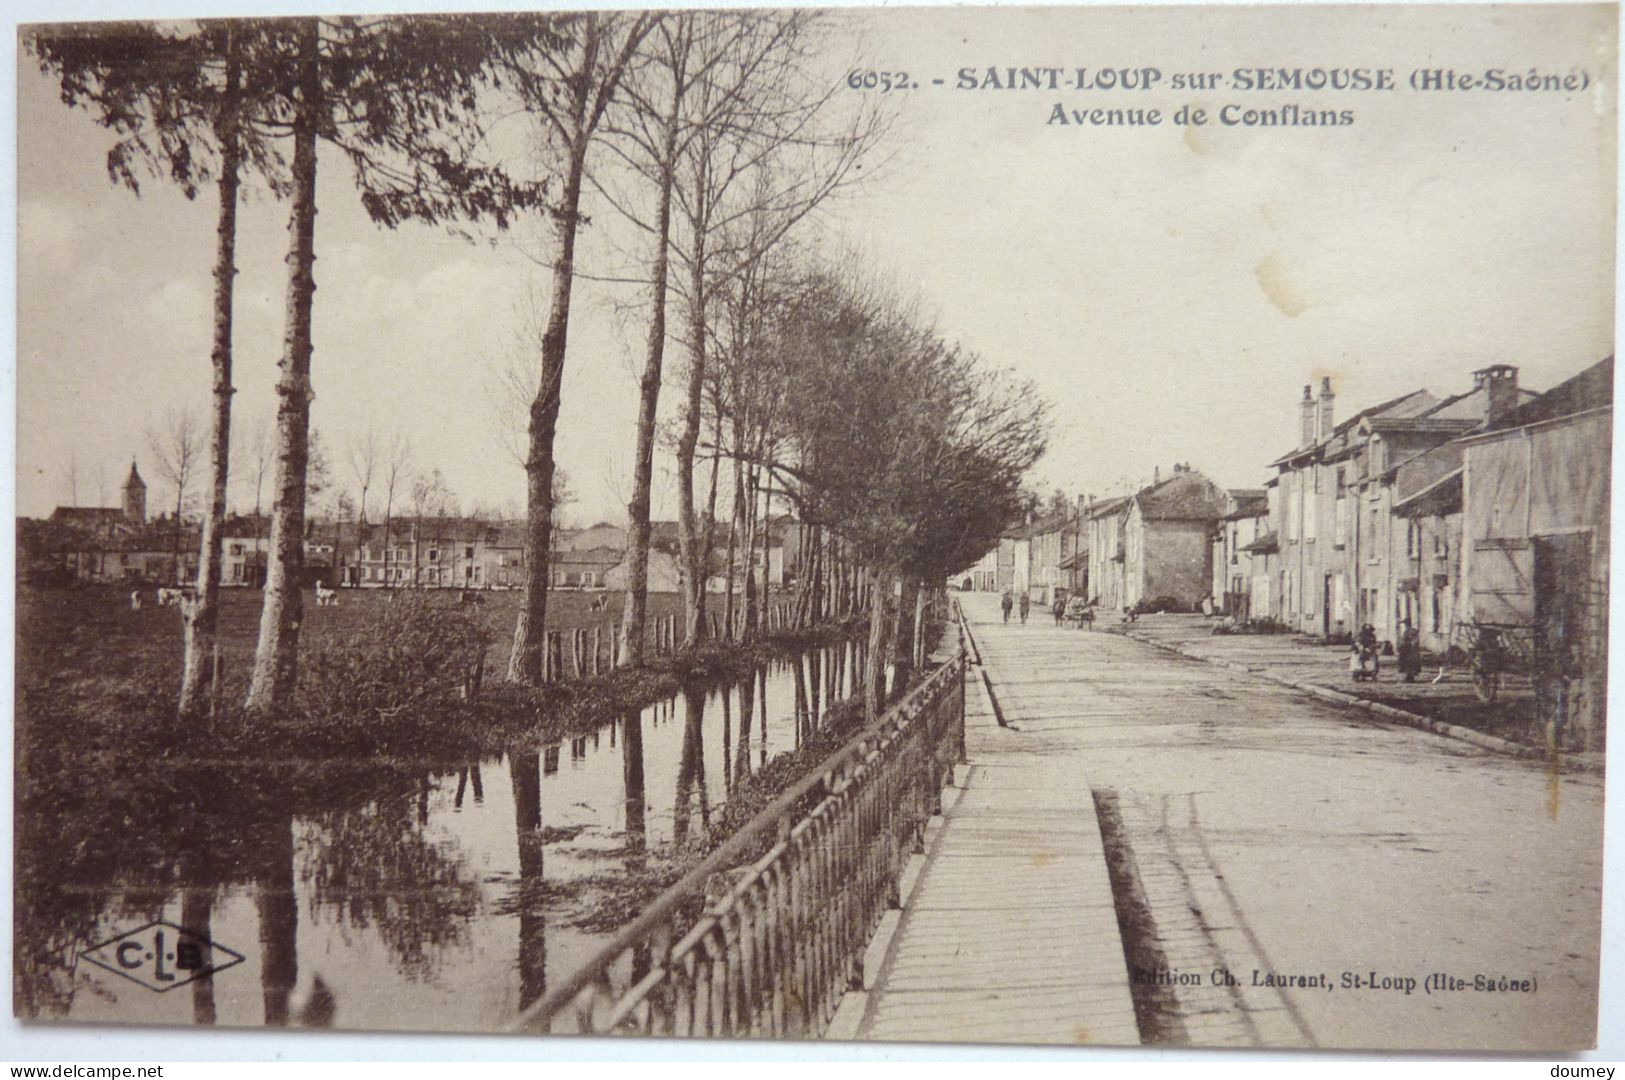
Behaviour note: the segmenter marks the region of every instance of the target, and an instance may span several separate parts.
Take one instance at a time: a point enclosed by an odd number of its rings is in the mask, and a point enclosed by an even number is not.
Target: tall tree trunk
[[[906,692],[912,679],[916,646],[914,628],[916,624],[917,606],[921,593],[919,581],[910,575],[902,577],[900,597],[896,612],[892,654],[894,669],[892,694],[895,698]]]
[[[821,623],[824,617],[822,598],[824,589],[824,538],[822,526],[813,526],[812,531],[812,541],[813,547],[809,579],[809,604],[810,614],[809,625],[815,625]]]
[[[748,471],[744,486],[744,518],[745,528],[742,537],[744,582],[742,630],[741,634],[742,640],[754,640],[757,624],[757,591],[754,558],[757,522],[755,495],[757,483],[756,467],[752,466]]]
[[[298,99],[293,124],[294,157],[292,166],[293,200],[291,215],[285,341],[277,392],[279,400],[275,481],[276,497],[272,514],[270,562],[252,678],[246,705],[262,712],[281,707],[290,697],[297,682],[297,652],[302,613],[302,577],[311,382],[311,318],[314,291],[314,226],[316,211],[317,140],[321,87],[317,20],[310,18],[300,21],[300,53],[297,72]]]
[[[771,570],[772,527],[771,508],[772,486],[772,474],[770,466],[766,471],[766,484],[764,488],[761,526],[763,567],[763,584],[759,617],[764,636],[770,627],[770,608],[772,591]]]
[[[641,380],[633,490],[628,506],[629,531],[627,553],[628,584],[624,600],[620,667],[641,667],[644,663],[651,522],[650,518],[654,441],[665,344],[670,231],[674,165],[681,94],[675,88],[662,139],[658,184],[652,295],[653,308],[649,330],[645,367]]]
[[[726,615],[726,630],[729,640],[736,639],[736,604],[734,594],[736,578],[736,555],[739,541],[744,538],[745,516],[744,481],[745,468],[738,455],[738,448],[742,446],[742,422],[736,417],[732,424],[735,455],[731,468],[734,486],[732,516],[727,548]]]
[[[925,618],[928,602],[934,603],[936,599],[934,593],[928,597],[927,590],[922,587],[916,589],[914,618],[912,663],[916,669],[924,666],[926,660]]]
[[[184,714],[196,710],[211,667],[210,662],[217,639],[219,596],[222,574],[222,538],[228,490],[232,379],[232,341],[235,264],[235,232],[240,174],[241,147],[237,135],[235,113],[240,84],[240,71],[230,29],[227,30],[225,88],[215,132],[221,148],[221,167],[214,275],[214,318],[212,352],[214,405],[211,433],[211,500],[202,525],[196,599],[185,610],[183,675],[178,709]]]
[[[869,580],[870,620],[867,646],[864,662],[865,717],[871,723],[879,718],[885,706],[885,648],[889,625],[886,615],[887,589],[882,586],[891,579],[876,568],[870,568],[868,576]]]
[[[541,347],[541,372],[538,391],[530,406],[528,454],[525,465],[527,480],[527,511],[524,550],[524,591],[516,624],[508,680],[530,686],[542,685],[545,669],[546,619],[553,524],[553,484],[556,465],[554,449],[567,340],[580,200],[588,138],[587,118],[588,97],[599,44],[596,34],[588,36],[579,75],[573,87],[574,142],[571,146],[560,206],[554,215],[555,245],[551,305]]]
[[[698,592],[698,611],[701,623],[706,624],[702,630],[702,636],[709,636],[710,629],[707,623],[709,601],[708,582],[712,561],[714,541],[714,529],[718,489],[718,477],[720,466],[720,453],[712,453],[706,509],[702,521],[699,567],[700,582]]]
[[[386,492],[386,511],[383,525],[384,535],[384,551],[383,570],[386,587],[393,588],[394,582],[391,563],[393,558],[392,545],[392,509],[393,483]]]
[[[684,566],[685,612],[685,644],[692,646],[706,635],[703,616],[705,580],[704,545],[699,535],[699,522],[695,506],[693,474],[702,417],[702,396],[705,372],[706,311],[703,228],[697,227],[692,241],[694,248],[689,260],[688,345],[690,360],[682,429],[677,444],[679,507],[679,545]],[[712,486],[714,498],[715,472],[713,467]]]

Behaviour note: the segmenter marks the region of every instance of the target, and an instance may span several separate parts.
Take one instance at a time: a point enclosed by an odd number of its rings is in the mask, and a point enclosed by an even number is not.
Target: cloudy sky
[[[1526,385],[1543,390],[1613,351],[1615,28],[1612,8],[1368,8],[900,9],[847,16],[853,37],[831,53],[831,79],[851,50],[922,85],[901,95],[884,165],[814,223],[817,242],[858,249],[878,273],[915,289],[943,333],[1037,384],[1054,409],[1055,435],[1035,481],[1075,493],[1107,493],[1184,460],[1231,486],[1260,484],[1268,461],[1293,441],[1302,384],[1332,376],[1340,415],[1422,385],[1441,395],[1467,388],[1474,367],[1513,362]],[[17,512],[37,516],[68,500],[68,462],[77,463],[81,504],[112,499],[133,455],[150,474],[143,430],[173,404],[206,402],[213,205],[150,182],[139,198],[108,183],[103,162],[109,139],[86,114],[62,106],[50,81],[22,59],[18,87]],[[464,503],[519,504],[523,481],[492,398],[498,372],[524,352],[520,327],[527,298],[548,285],[525,233],[477,245],[422,227],[383,231],[366,221],[340,160],[324,150],[318,226],[314,421],[342,467],[343,447],[367,428],[409,436],[418,465],[439,467]],[[641,326],[637,292],[586,283],[577,295],[558,443],[577,494],[576,521],[619,517],[627,486]],[[1256,66],[1391,68],[1402,85],[1417,66],[1587,73],[1591,89],[1574,93],[1260,92],[1171,89],[1172,76]],[[257,193],[241,216],[236,349],[239,424],[270,416],[282,327],[286,206]],[[1021,66],[1108,68],[1159,67],[1165,79],[1154,91],[956,89],[958,69]],[[1186,103],[1215,113],[1226,105],[1352,110],[1354,123],[1334,128],[1180,127],[1167,118]],[[1046,124],[1055,106],[1160,108],[1160,127],[1116,128]],[[633,256],[625,232],[599,207],[585,244],[586,270],[624,270]],[[670,516],[674,500],[662,490],[655,512]]]

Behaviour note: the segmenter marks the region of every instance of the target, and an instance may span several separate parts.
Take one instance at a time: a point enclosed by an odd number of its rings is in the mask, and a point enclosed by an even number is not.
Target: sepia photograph
[[[160,1026],[183,1046],[201,1027],[604,1038],[1576,1055],[1599,1045],[1603,944],[1618,132],[1618,6],[1568,3],[609,9],[214,14],[184,20],[161,8],[17,25],[11,1011],[25,1034]]]

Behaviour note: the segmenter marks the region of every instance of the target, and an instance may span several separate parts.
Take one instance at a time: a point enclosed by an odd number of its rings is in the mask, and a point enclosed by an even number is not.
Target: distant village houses
[[[524,585],[524,524],[439,515],[396,519],[386,523],[310,518],[304,542],[305,582],[339,588],[412,588],[517,589]],[[37,582],[172,585],[195,581],[200,537],[197,522],[145,518],[146,485],[133,465],[120,508],[58,507],[48,520],[19,519],[18,531],[23,579]],[[626,529],[603,521],[587,527],[555,529],[549,569],[552,588],[591,591],[626,587]],[[222,585],[227,588],[261,588],[265,583],[271,548],[268,515],[228,515],[222,531]],[[790,584],[789,567],[797,564],[807,528],[785,515],[771,521],[764,544],[735,544],[734,589],[742,589],[746,562],[770,589],[784,589]],[[652,592],[679,592],[681,584],[677,522],[652,522],[649,587]],[[707,589],[718,593],[727,589],[727,529],[715,527]]]
[[[1472,372],[1470,386],[1443,398],[1421,387],[1338,420],[1331,380],[1304,387],[1297,405],[1298,443],[1268,464],[1272,474],[1262,488],[1225,490],[1185,463],[1131,494],[1100,500],[1080,497],[1075,508],[1011,530],[959,583],[980,591],[1026,591],[1037,604],[1079,592],[1102,611],[1205,610],[1231,618],[1331,640],[1349,640],[1368,624],[1388,647],[1409,631],[1433,655],[1470,650],[1486,631],[1517,640],[1541,677],[1558,674],[1583,691],[1568,713],[1588,746],[1600,730],[1605,703],[1613,360],[1610,356],[1542,395],[1520,385],[1518,367],[1497,363]]]

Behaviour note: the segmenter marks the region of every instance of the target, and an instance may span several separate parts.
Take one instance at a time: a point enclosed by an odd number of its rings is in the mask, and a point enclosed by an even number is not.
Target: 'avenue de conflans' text
[[[1450,68],[1417,68],[1405,75],[1386,67],[1238,67],[1228,71],[1168,72],[1151,65],[1091,66],[994,66],[958,68],[952,78],[921,78],[905,70],[866,69],[850,71],[845,82],[852,90],[886,92],[950,87],[956,91],[1090,92],[1109,95],[1150,91],[1220,91],[1290,93],[1382,93],[1408,89],[1417,92],[1527,92],[1572,95],[1588,90],[1592,82],[1589,72],[1575,67],[1565,71],[1514,67],[1461,70]],[[1068,127],[1122,127],[1195,126],[1311,128],[1346,127],[1355,123],[1356,113],[1352,108],[1322,108],[1299,102],[1269,103],[1253,106],[1236,103],[1190,103],[1176,107],[1135,106],[1102,100],[1083,103],[1055,102],[1047,113],[1046,125]]]

